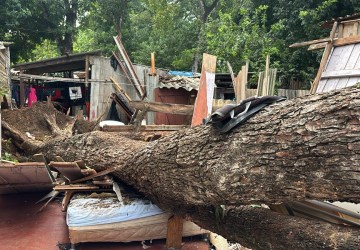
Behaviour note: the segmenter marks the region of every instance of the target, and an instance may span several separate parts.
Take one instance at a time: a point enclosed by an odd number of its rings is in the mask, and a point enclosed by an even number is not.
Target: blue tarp
[[[193,72],[179,71],[170,71],[169,74],[175,76],[181,76],[190,77],[194,77],[194,76]]]

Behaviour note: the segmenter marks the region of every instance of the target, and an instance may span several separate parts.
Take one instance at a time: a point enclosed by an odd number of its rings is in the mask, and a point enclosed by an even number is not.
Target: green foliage
[[[321,23],[334,17],[349,15],[360,11],[360,0],[275,0],[271,1],[261,0],[220,0],[218,6],[205,18],[199,0],[185,0],[181,1],[163,0],[3,0],[0,11],[0,40],[10,40],[14,42],[11,55],[13,63],[24,61],[43,59],[59,55],[64,48],[65,37],[74,38],[74,52],[81,52],[102,49],[105,55],[110,55],[116,48],[112,37],[121,33],[123,42],[134,63],[150,64],[150,52],[156,52],[156,66],[166,68],[172,67],[181,70],[191,70],[197,53],[207,52],[218,56],[218,70],[228,72],[225,62],[229,61],[236,72],[248,59],[250,62],[250,71],[259,71],[264,69],[266,53],[271,55],[271,67],[277,67],[280,74],[281,85],[285,85],[293,78],[309,83],[314,77],[321,59],[322,51],[309,52],[305,49],[293,49],[287,48],[291,43],[315,39],[328,36],[329,31],[320,27]],[[67,19],[75,11],[76,25],[69,25]],[[215,0],[207,0],[208,5]]]
[[[10,161],[16,163],[19,161],[12,155],[6,152],[2,155],[1,159],[3,160]]]

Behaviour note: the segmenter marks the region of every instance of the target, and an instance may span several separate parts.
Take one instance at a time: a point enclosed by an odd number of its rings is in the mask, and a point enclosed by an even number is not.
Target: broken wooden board
[[[53,188],[53,190],[58,191],[63,191],[61,192],[70,191],[85,191],[89,190],[90,191],[99,189],[99,187],[95,185],[79,184],[70,184],[68,185],[55,185]]]
[[[135,88],[141,93],[141,96],[142,98],[146,96],[146,92],[138,77],[130,59],[123,45],[119,36],[115,36],[114,39],[117,45],[121,55],[124,61],[129,73],[131,77],[129,80],[133,83]]]
[[[79,179],[73,180],[75,181],[70,181],[71,184],[79,183],[94,179],[94,178],[98,177],[103,176],[110,173],[115,171],[117,169],[115,168],[111,168],[106,170],[105,170],[97,173],[93,175],[87,176]]]
[[[84,177],[84,175],[81,171],[80,167],[78,166],[76,162],[50,162],[49,166],[56,169],[57,170],[67,179],[70,181],[73,181]]]
[[[202,71],[200,80],[200,84],[197,96],[195,101],[194,110],[191,126],[196,126],[202,124],[203,120],[212,113],[212,106],[214,90],[215,79],[216,65],[216,56],[214,56],[204,53],[203,56]]]

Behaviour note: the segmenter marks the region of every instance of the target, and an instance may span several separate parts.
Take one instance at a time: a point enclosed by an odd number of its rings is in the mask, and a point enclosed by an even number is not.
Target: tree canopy
[[[256,0],[185,0],[181,1],[165,0],[15,0],[2,0],[0,12],[0,40],[6,40],[15,42],[12,48],[13,63],[42,59],[67,53],[87,51],[101,49],[108,56],[115,48],[112,36],[120,34],[125,45],[134,62],[144,64],[150,64],[150,52],[155,52],[158,67],[186,70],[196,69],[200,61],[198,57],[204,52],[218,56],[218,67],[220,71],[227,71],[225,62],[229,60],[236,72],[248,59],[250,62],[250,70],[257,71],[264,67],[266,54],[271,54],[272,63],[281,73],[282,81],[287,82],[292,76],[308,83],[314,77],[322,51],[309,52],[304,49],[291,49],[287,47],[292,43],[328,36],[329,31],[320,27],[321,23],[334,17],[349,15],[360,11],[360,2],[355,0],[276,0],[272,1]]]

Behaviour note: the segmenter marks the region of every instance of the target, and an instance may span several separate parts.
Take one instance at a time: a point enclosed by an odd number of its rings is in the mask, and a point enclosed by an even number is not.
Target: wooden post
[[[266,64],[264,80],[262,91],[262,96],[264,96],[268,95],[269,89],[269,80],[270,76],[269,78],[270,64],[270,55],[268,54],[266,58]]]
[[[338,22],[334,22],[334,24],[330,34],[330,38],[331,42],[329,42],[326,46],[321,62],[319,67],[317,75],[312,85],[310,92],[312,94],[316,93],[321,77],[322,74],[324,70],[328,59],[330,55],[333,48],[333,41],[338,24]]]
[[[85,63],[85,87],[88,87],[89,79],[89,65],[90,67],[89,62],[89,56],[86,56]]]
[[[241,85],[239,86],[240,88],[240,99],[242,100],[246,99],[246,90],[247,80],[248,64],[244,65],[246,66],[242,66],[241,74],[242,72],[241,83],[240,81]]]
[[[152,52],[151,55],[151,74],[152,76],[156,76],[155,60],[155,52]]]
[[[167,249],[181,249],[182,245],[183,226],[184,218],[180,216],[175,215],[170,218],[169,217],[167,228],[167,234],[166,245]]]
[[[25,105],[25,85],[23,77],[22,79],[23,70],[20,70],[20,107],[24,107]]]

